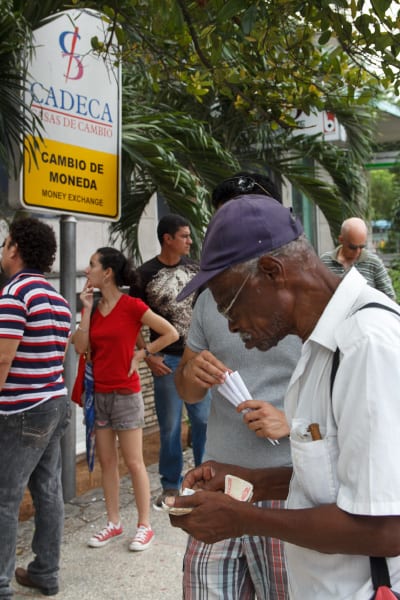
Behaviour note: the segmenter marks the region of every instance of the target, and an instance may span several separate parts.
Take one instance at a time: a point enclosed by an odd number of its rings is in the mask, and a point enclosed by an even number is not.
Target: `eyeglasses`
[[[234,182],[237,188],[240,192],[246,193],[250,193],[254,192],[255,188],[260,188],[268,197],[273,197],[273,193],[265,188],[251,177],[245,176],[239,176],[237,177],[233,177],[227,180]]]
[[[234,304],[237,300],[239,296],[246,284],[250,277],[251,273],[248,273],[247,275],[238,289],[234,295],[228,306],[224,308],[218,307],[217,308],[220,313],[221,314],[226,318],[229,320],[229,313],[231,310]]]
[[[357,245],[350,243],[347,244],[347,245],[350,250],[355,250],[353,251],[360,249],[364,249],[366,246],[366,244],[361,244]]]

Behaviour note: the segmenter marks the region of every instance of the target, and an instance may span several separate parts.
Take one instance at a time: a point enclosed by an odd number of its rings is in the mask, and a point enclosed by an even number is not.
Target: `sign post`
[[[42,136],[26,137],[24,141],[23,166],[19,179],[9,183],[9,202],[13,208],[25,208],[31,212],[54,213],[60,216],[60,290],[69,302],[73,313],[73,328],[75,324],[76,300],[76,219],[80,217],[113,221],[120,217],[120,135],[121,125],[120,72],[108,38],[107,24],[99,13],[89,10],[70,10],[60,14],[50,22],[34,32],[33,43],[35,51],[27,69],[28,76],[25,102],[40,119],[43,125]],[[72,406],[72,420],[62,444],[63,488],[65,502],[75,496],[76,444],[75,405]],[[64,372],[67,385],[71,391],[76,369],[75,351],[70,348],[66,358]],[[91,46],[92,37],[110,48],[106,58],[96,55]]]

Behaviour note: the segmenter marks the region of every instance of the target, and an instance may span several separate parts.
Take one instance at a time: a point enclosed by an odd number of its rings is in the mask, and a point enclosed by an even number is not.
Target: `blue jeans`
[[[173,372],[163,376],[154,376],[154,383],[155,405],[160,431],[160,441],[159,472],[163,489],[179,489],[182,481],[183,453],[182,455],[181,430],[183,401],[179,396],[174,383],[174,372],[178,365],[181,357],[169,354],[164,354],[164,362]],[[194,404],[185,403],[191,426],[193,452],[195,465],[199,465],[202,461],[205,446],[207,422],[210,408],[210,397],[209,393],[201,402]]]
[[[12,599],[12,589],[10,583],[14,573],[18,525],[19,509],[26,487],[29,487],[35,509],[35,529],[31,547],[36,558],[26,567],[33,582],[47,588],[57,587],[59,562],[64,520],[64,507],[61,478],[61,451],[60,440],[69,422],[71,409],[68,398],[64,396],[49,400],[34,408],[24,412],[8,415],[0,414],[0,600]]]

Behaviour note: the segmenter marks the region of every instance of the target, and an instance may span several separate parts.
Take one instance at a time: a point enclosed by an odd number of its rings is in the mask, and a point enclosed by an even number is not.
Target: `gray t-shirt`
[[[247,350],[239,336],[229,331],[227,320],[216,310],[216,304],[210,291],[206,289],[196,301],[187,340],[188,348],[197,353],[203,350],[208,350],[231,369],[240,373],[253,399],[268,401],[276,407],[282,409],[284,396],[291,376],[301,352],[301,340],[296,336],[288,336],[275,347],[266,352],[262,352],[256,349]],[[211,391],[211,406],[207,429],[207,439],[204,460],[212,459],[221,462],[254,468],[284,466],[291,466],[289,438],[281,439],[279,445],[274,446],[266,439],[257,437],[243,421],[243,417],[217,390],[217,386],[212,386]]]

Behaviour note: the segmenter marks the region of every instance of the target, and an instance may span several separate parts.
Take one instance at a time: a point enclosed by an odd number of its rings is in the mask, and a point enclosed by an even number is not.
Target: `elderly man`
[[[366,250],[368,229],[363,219],[354,217],[345,220],[342,224],[339,239],[340,245],[332,251],[324,253],[321,257],[322,262],[326,264],[330,270],[339,275],[343,275],[349,269],[354,265],[371,286],[383,292],[392,299],[395,299],[395,292],[391,280],[381,259],[374,253]]]
[[[168,497],[165,503],[171,508],[193,508],[189,514],[170,517],[172,523],[207,543],[244,534],[277,537],[285,542],[290,598],[320,600],[369,600],[373,594],[369,556],[386,556],[393,587],[400,589],[400,482],[398,458],[400,450],[400,408],[393,395],[400,385],[400,308],[385,295],[369,286],[356,269],[351,269],[343,279],[332,273],[318,258],[302,233],[302,228],[291,212],[272,199],[254,195],[235,199],[225,204],[212,219],[204,241],[200,271],[186,287],[180,297],[207,283],[220,311],[227,318],[230,331],[239,333],[246,347],[267,350],[288,334],[298,334],[303,341],[302,355],[291,379],[285,399],[285,411],[289,423],[293,468],[250,469],[210,461],[189,472],[182,485],[205,489],[188,497]],[[238,476],[254,485],[254,500],[287,498],[287,509],[264,509],[232,498],[223,492],[226,473]],[[339,358],[336,376],[331,378],[335,355]]]

